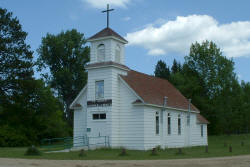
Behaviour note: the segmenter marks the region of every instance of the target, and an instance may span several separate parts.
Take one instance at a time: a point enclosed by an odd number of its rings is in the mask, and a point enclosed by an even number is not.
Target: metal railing
[[[81,147],[85,147],[85,146],[89,148],[92,147],[96,147],[100,146],[105,147],[109,147],[109,136],[98,136],[94,137],[82,136],[78,136],[74,137],[70,137],[58,138],[53,138],[47,139],[49,138],[43,139],[41,141],[41,148],[52,149],[67,149]]]

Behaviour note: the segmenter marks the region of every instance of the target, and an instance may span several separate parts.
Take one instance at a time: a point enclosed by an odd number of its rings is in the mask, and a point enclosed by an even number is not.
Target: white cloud
[[[108,4],[112,7],[119,7],[123,8],[127,7],[127,6],[130,2],[132,0],[82,0],[82,2],[88,3],[90,5],[95,8],[101,9],[106,8],[107,4]]]
[[[124,21],[128,21],[131,20],[131,17],[124,17],[123,19]]]
[[[215,42],[222,50],[225,56],[231,57],[250,56],[250,21],[246,21],[232,22],[228,24],[219,24],[217,20],[210,16],[206,15],[191,15],[186,17],[178,16],[176,20],[170,21],[166,21],[160,25],[152,24],[147,25],[146,27],[140,30],[127,34],[126,38],[129,42],[130,45],[136,45],[144,47],[148,50],[148,54],[153,55],[163,55],[172,52],[180,53],[184,55],[188,54],[191,43],[197,42],[201,42],[205,40],[211,40]]]

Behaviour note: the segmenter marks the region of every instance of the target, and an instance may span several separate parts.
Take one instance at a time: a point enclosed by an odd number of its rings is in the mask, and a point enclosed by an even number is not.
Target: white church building
[[[195,146],[207,145],[207,125],[209,122],[201,115],[199,110],[174,87],[171,83],[166,80],[132,70],[125,65],[125,46],[128,42],[122,37],[110,28],[106,28],[88,39],[91,45],[90,60],[89,64],[85,67],[88,72],[88,79],[87,83],[69,107],[74,110],[74,128],[73,132],[74,140],[74,147],[81,146],[81,141],[83,136],[88,138],[88,144],[92,146],[104,143],[112,148],[123,147],[128,149],[141,150],[148,150],[160,145],[163,148]],[[140,63],[144,63],[142,59]]]

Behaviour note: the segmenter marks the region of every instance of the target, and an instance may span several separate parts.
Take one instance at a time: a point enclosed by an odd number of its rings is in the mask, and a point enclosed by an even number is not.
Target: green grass
[[[119,156],[123,149],[99,149],[95,150],[85,151],[86,156],[80,157],[79,155],[80,151],[74,151],[66,153],[44,153],[49,150],[47,149],[40,148],[40,151],[43,151],[42,155],[38,156],[26,156],[24,155],[27,148],[0,148],[0,157],[13,158],[18,158],[41,159],[62,159],[66,160],[85,159],[93,160],[102,159],[102,160],[107,159],[133,160],[156,159],[171,159],[190,158],[194,158],[217,157],[228,156],[243,155],[250,154],[250,134],[246,135],[242,135],[220,136],[209,136],[209,142],[208,153],[205,153],[205,147],[199,147],[183,148],[182,150],[183,154],[178,155],[178,149],[167,149],[158,151],[156,155],[151,155],[152,151],[142,151],[126,150],[127,155],[123,156]],[[229,152],[229,148],[230,144],[232,147],[232,153]],[[244,146],[240,146],[242,141],[244,142]],[[228,143],[225,148],[224,143]]]

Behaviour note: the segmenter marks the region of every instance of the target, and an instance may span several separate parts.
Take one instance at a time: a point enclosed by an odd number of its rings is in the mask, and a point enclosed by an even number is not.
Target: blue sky
[[[207,1],[195,0],[156,0],[152,1],[146,0],[39,0],[0,0],[0,7],[6,8],[19,18],[24,31],[28,32],[27,43],[31,45],[35,57],[37,57],[36,49],[41,45],[41,40],[47,33],[56,34],[74,28],[83,33],[89,37],[101,30],[106,26],[106,15],[101,12],[109,2],[111,7],[115,9],[110,16],[110,27],[120,34],[128,39],[129,44],[126,48],[126,65],[135,70],[152,75],[157,61],[161,59],[167,62],[170,66],[174,58],[182,62],[184,61],[184,56],[188,54],[188,49],[191,43],[195,41],[202,41],[206,39],[215,41],[222,50],[224,55],[234,60],[235,64],[235,70],[240,80],[250,81],[250,15],[249,9],[250,1],[246,0],[235,1],[221,0],[211,0]]]

